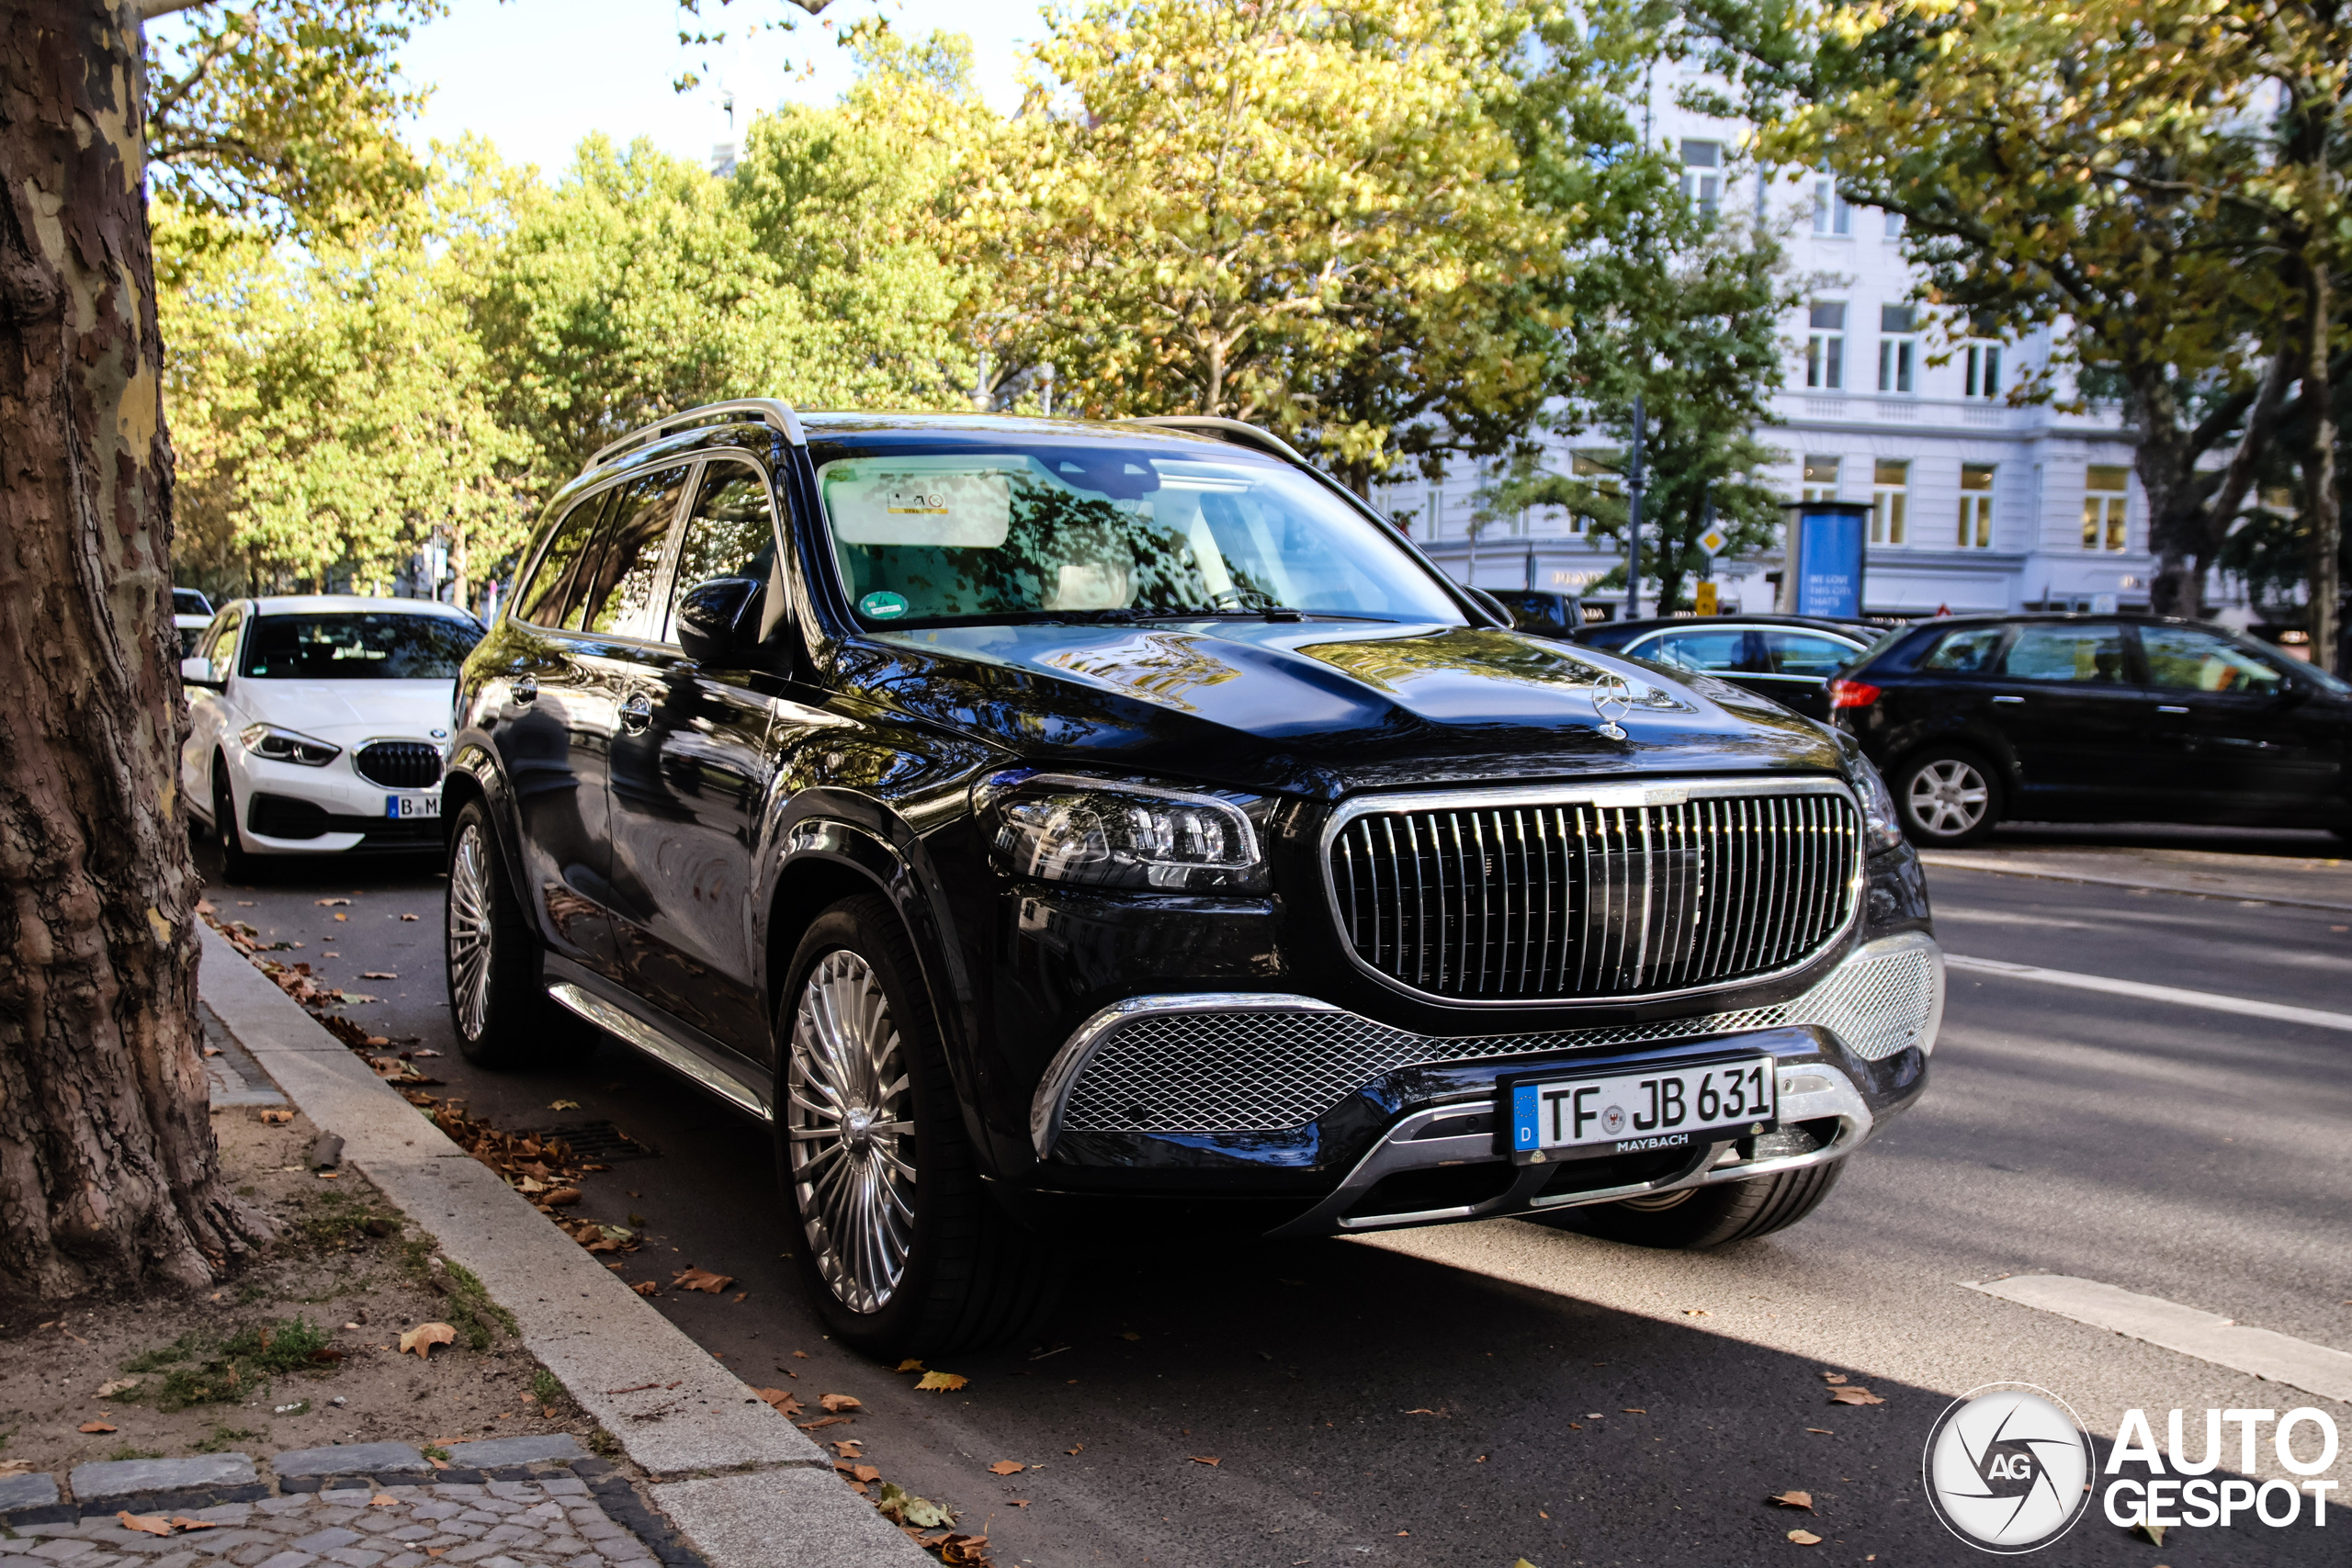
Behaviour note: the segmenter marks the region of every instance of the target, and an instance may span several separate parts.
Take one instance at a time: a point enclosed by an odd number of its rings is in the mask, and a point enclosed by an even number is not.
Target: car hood
[[[445,740],[452,722],[454,682],[447,679],[423,680],[285,681],[240,678],[236,695],[248,721],[267,722],[342,745],[378,738]]]
[[[1355,789],[1634,774],[1841,771],[1838,746],[1823,728],[1727,682],[1505,629],[1349,621],[1219,620],[1112,626],[1046,625],[911,629],[848,645],[842,657],[853,685],[884,706],[998,743],[1030,761],[1150,773],[1212,783],[1335,797]],[[1625,738],[1610,736],[1594,703],[1612,674],[1623,678],[1631,701],[1607,705]]]

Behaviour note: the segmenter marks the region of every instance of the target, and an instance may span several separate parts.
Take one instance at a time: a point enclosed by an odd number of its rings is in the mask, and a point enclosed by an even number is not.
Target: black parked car
[[[1599,624],[1580,629],[1573,640],[1676,668],[1714,675],[1772,698],[1810,717],[1826,720],[1830,714],[1826,682],[1883,636],[1883,629],[1868,623],[1765,615],[1694,618],[1657,618]]]
[[[769,1122],[811,1292],[842,1339],[888,1356],[1016,1335],[1044,1306],[1066,1248],[1179,1224],[1245,1235],[1311,1236],[1515,1213],[1646,1246],[1702,1247],[1781,1229],[1818,1205],[1848,1156],[1923,1090],[1943,988],[1921,875],[1875,774],[1847,740],[1720,681],[1687,679],[1501,627],[1349,493],[1265,434],[1216,420],[1100,424],[989,417],[808,415],[763,400],[695,411],[616,443],[554,499],[505,614],[464,669],[451,773],[447,967],[458,1037],[478,1063],[565,1062],[606,1030]]]
[[[1920,845],[1956,846],[1980,840],[2001,819],[2161,821],[2330,828],[2352,837],[2346,748],[2352,739],[2352,688],[2335,676],[2214,626],[2146,615],[1952,616],[1917,624],[1882,645],[1829,685],[1838,724],[1854,733],[1890,783],[1908,834]]]

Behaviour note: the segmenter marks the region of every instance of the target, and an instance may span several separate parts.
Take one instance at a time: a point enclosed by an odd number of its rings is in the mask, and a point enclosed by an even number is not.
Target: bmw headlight
[[[1207,794],[1142,784],[1014,771],[993,775],[975,787],[975,801],[998,862],[1016,875],[1086,886],[1173,891],[1260,891],[1264,886],[1265,871],[1259,827],[1266,803],[1255,797]]]
[[[250,753],[268,760],[314,767],[323,766],[339,754],[341,748],[274,725],[257,722],[240,731],[240,739]]]

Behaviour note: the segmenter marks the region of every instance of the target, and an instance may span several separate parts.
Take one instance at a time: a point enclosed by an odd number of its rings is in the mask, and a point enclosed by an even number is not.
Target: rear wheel
[[[543,989],[539,942],[513,891],[492,825],[478,799],[461,808],[450,831],[445,922],[447,972],[452,1022],[461,1054],[471,1064],[489,1068],[526,1067],[578,1057],[593,1048],[597,1037],[592,1026],[551,999]]]
[[[253,884],[260,872],[259,859],[243,848],[233,795],[225,760],[216,757],[212,785],[212,806],[215,837],[219,844],[224,878],[231,883]]]
[[[1931,748],[1905,760],[1890,783],[1905,834],[1920,847],[1954,848],[1974,843],[1987,836],[2001,818],[2004,800],[1996,773],[1973,752],[1956,749]]]
[[[1701,1250],[1758,1237],[1797,1224],[1817,1208],[1834,1188],[1845,1162],[1841,1159],[1827,1164],[1603,1204],[1571,1208],[1542,1217],[1549,1224],[1603,1239],[1662,1249]]]
[[[1058,1261],[985,1192],[910,943],[893,909],[876,896],[837,902],[815,920],[795,953],[775,1028],[780,1063],[776,1124],[779,1175],[802,1227],[795,1261],[831,1330],[852,1348],[882,1358],[933,1354],[996,1343],[1025,1333],[1050,1309],[1061,1281]]]

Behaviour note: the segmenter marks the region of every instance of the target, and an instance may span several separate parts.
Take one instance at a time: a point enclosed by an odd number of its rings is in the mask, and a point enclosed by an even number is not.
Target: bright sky
[[[935,30],[962,31],[973,39],[978,81],[990,104],[1008,113],[1019,101],[1020,45],[1043,34],[1039,0],[835,0],[822,18],[811,18],[786,0],[703,0],[700,23],[671,0],[450,0],[448,14],[417,32],[403,52],[403,72],[413,83],[435,88],[426,113],[409,129],[414,146],[471,130],[491,138],[508,161],[535,163],[551,176],[569,165],[571,149],[589,132],[602,130],[622,143],[642,135],[668,152],[705,163],[727,130],[720,95],[732,91],[738,131],[755,112],[786,101],[830,104],[853,79],[850,57],[834,44],[834,32],[879,7],[897,29],[915,38]],[[677,34],[697,28],[729,34],[723,49],[681,47]],[[680,95],[672,83],[691,70],[705,77],[702,87]],[[787,33],[748,27],[787,18],[797,24]]]

